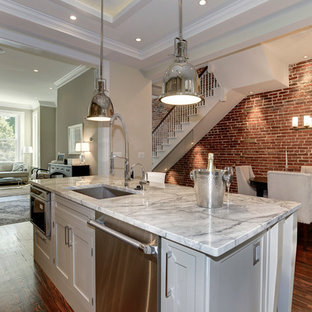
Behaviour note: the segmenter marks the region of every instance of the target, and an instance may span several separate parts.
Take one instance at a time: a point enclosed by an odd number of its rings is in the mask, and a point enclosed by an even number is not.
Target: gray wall
[[[48,169],[48,163],[56,158],[56,151],[55,147],[56,137],[56,108],[50,107],[40,106],[40,163],[40,167]]]
[[[94,92],[94,70],[92,68],[80,76],[58,89],[56,117],[56,153],[60,152],[64,152],[66,158],[76,158],[80,155],[68,155],[68,126],[83,123],[84,141],[89,141],[90,137],[94,138],[94,142],[90,143],[90,149],[91,153],[85,153],[86,159],[86,163],[90,165],[91,174],[97,174],[97,123],[85,120],[88,112],[88,107]]]

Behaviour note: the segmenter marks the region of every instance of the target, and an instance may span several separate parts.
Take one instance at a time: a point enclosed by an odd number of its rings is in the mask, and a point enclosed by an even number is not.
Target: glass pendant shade
[[[113,105],[110,98],[105,94],[104,80],[99,80],[98,83],[98,88],[97,92],[93,97],[90,104],[87,118],[88,120],[97,121],[109,121],[114,114],[114,110]]]

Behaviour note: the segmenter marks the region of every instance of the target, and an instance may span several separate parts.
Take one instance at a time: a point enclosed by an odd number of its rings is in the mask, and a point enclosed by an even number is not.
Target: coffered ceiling
[[[183,0],[183,28],[184,36],[188,41],[190,61],[197,66],[246,48],[281,37],[312,25],[312,0],[207,0],[206,6],[200,6],[197,0]],[[69,59],[69,64],[81,64],[97,66],[99,58],[100,28],[100,0],[0,0],[0,43],[15,47],[19,46],[23,49],[50,57],[57,61],[64,62]],[[109,60],[122,63],[140,69],[146,77],[156,82],[160,80],[168,64],[172,61],[173,41],[178,31],[178,0],[104,0],[104,57]],[[309,54],[310,44],[302,44],[307,49],[299,54]],[[295,46],[293,37],[291,43],[281,44],[286,51],[285,45]],[[284,51],[271,47],[277,54]],[[78,18],[74,21],[70,19],[70,15],[74,15]],[[137,36],[141,38],[141,42],[136,41]]]
[[[196,65],[258,43],[312,24],[312,0],[208,0],[206,6],[200,6],[197,0],[183,0],[183,15],[184,35],[189,43],[189,53],[191,61]],[[99,35],[100,23],[100,0],[0,0],[0,37],[16,41],[21,41],[28,46],[35,46],[54,53],[72,57],[89,64],[97,64],[100,39]],[[178,0],[104,0],[105,15],[104,36],[104,54],[107,59],[122,63],[139,68],[150,78],[154,80],[160,79],[160,73],[172,58],[173,46],[173,40],[178,30]],[[78,19],[74,22],[68,18],[73,13]],[[141,38],[142,42],[135,42],[137,37]]]
[[[0,45],[1,50],[0,57],[0,106],[10,106],[28,109],[36,107],[39,103],[39,101],[43,101],[45,105],[54,105],[56,98],[56,89],[62,84],[62,80],[71,73],[71,75],[77,74],[83,72],[84,68],[78,64],[51,59],[39,54],[28,53],[20,50],[3,45]]]

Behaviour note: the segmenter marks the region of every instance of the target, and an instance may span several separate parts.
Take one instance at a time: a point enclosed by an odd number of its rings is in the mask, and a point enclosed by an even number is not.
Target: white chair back
[[[255,177],[255,176],[250,165],[246,166],[237,166],[235,167],[236,171],[237,183],[238,189],[238,193],[241,194],[256,196],[256,190],[251,186],[250,185],[249,179]]]
[[[312,173],[312,166],[301,166],[301,173]]]
[[[150,186],[163,187],[165,186],[165,179],[166,173],[158,172],[146,172],[146,180],[150,182]]]
[[[298,222],[309,224],[312,222],[312,174],[301,173],[297,172],[290,172],[268,171],[268,197],[281,200],[286,200],[300,202],[302,205],[298,212]]]

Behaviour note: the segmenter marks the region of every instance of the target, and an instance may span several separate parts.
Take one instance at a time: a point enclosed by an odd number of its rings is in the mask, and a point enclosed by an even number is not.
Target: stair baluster
[[[183,130],[183,126],[190,122],[190,117],[195,116],[200,108],[206,105],[206,100],[199,102],[200,103],[184,106],[183,104],[182,106],[178,105],[173,107],[165,116],[159,124],[153,131],[152,136],[152,155],[157,158],[162,152],[164,149],[164,145],[170,145],[171,140],[173,140],[176,136],[177,131]],[[202,94],[204,94],[205,99],[212,97],[214,97],[216,89],[221,88],[213,73],[208,72],[208,66],[203,73],[200,78],[200,85]]]

